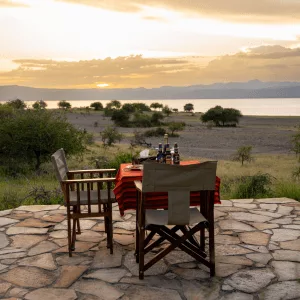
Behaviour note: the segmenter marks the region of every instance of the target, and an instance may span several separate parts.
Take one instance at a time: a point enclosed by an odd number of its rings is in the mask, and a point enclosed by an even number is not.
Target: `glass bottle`
[[[180,164],[180,157],[178,149],[178,145],[176,142],[174,145],[173,163],[174,164]]]
[[[172,158],[169,144],[167,142],[166,147],[165,163],[168,164],[172,164]]]
[[[163,158],[162,143],[159,143],[158,152],[156,157],[156,161],[159,163],[161,163]]]

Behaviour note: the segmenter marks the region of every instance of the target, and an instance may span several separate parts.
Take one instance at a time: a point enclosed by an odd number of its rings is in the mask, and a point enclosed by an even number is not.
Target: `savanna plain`
[[[208,160],[218,160],[217,174],[221,179],[221,199],[250,198],[277,197],[288,197],[300,201],[299,172],[299,163],[297,155],[293,150],[293,137],[299,133],[300,117],[243,116],[237,127],[220,127],[208,126],[200,121],[200,113],[177,112],[167,116],[163,122],[184,122],[186,125],[183,130],[177,132],[177,137],[168,137],[171,147],[177,142],[182,160],[198,159],[202,162]],[[110,117],[105,117],[102,111],[89,111],[77,109],[73,109],[66,113],[68,121],[75,126],[92,134],[93,140],[87,148],[83,155],[68,158],[69,169],[79,169],[100,167],[104,168],[109,167],[117,168],[121,162],[130,162],[132,158],[147,146],[133,146],[132,142],[136,133],[142,133],[150,128],[117,127],[117,131],[122,134],[122,139],[111,147],[103,146],[101,134],[108,126],[113,126],[114,124]],[[2,175],[0,186],[0,209],[6,209],[18,206],[22,204],[39,204],[62,203],[62,196],[50,162],[42,165],[41,171],[15,177],[9,177]],[[243,164],[235,159],[238,149],[245,146],[252,146],[250,154]],[[150,155],[156,155],[158,143],[163,142],[163,136],[159,137],[145,137],[146,143],[151,144]]]

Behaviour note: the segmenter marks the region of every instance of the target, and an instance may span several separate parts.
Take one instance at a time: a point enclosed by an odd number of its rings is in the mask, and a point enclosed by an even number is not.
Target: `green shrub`
[[[235,180],[235,184],[231,183],[232,184],[231,189],[231,198],[241,199],[252,198],[264,198],[272,196],[272,192],[270,186],[272,182],[271,179],[271,175],[266,173],[267,174],[259,174],[261,173],[251,176],[243,176]]]
[[[234,161],[239,161],[243,165],[245,161],[251,162],[253,160],[252,153],[252,146],[243,146],[239,148],[238,149],[234,155],[233,158]]]
[[[288,182],[279,182],[279,183],[275,185],[274,192],[275,196],[278,197],[285,197],[297,200],[298,201],[300,201],[300,187],[298,183]]]
[[[151,117],[148,115],[141,113],[135,113],[133,118],[132,123],[133,127],[151,127],[152,125],[151,121]]]
[[[164,136],[164,135],[166,132],[167,131],[163,128],[162,127],[158,127],[158,128],[145,131],[144,135],[147,137],[157,137]]]
[[[120,142],[122,138],[122,134],[119,133],[117,129],[117,128],[109,126],[105,128],[105,130],[100,133],[102,141],[104,146],[111,146],[117,142],[118,141]]]

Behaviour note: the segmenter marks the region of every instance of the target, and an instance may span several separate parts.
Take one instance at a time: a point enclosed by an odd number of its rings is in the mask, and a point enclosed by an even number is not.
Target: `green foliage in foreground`
[[[52,155],[57,149],[64,148],[68,155],[84,153],[87,135],[83,132],[78,130],[71,124],[67,120],[63,114],[53,112],[46,110],[16,110],[13,114],[3,119],[0,123],[0,162],[7,173],[19,173],[26,168],[30,169],[34,166],[37,171],[40,168],[41,164],[50,160]]]

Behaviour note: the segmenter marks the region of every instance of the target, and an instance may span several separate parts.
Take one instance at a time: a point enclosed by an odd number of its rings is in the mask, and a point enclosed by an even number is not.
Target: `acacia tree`
[[[156,110],[157,109],[162,109],[163,108],[163,104],[161,104],[157,102],[153,103],[150,105],[150,108],[152,108]]]
[[[175,132],[183,130],[185,127],[185,123],[181,122],[172,122],[168,124],[168,128],[171,132],[170,136],[178,136],[178,134],[175,134]]]
[[[65,100],[61,100],[63,101],[59,101],[58,106],[60,108],[66,109],[70,109],[71,108],[71,104]]]
[[[192,103],[188,103],[184,105],[184,111],[186,112],[190,112],[194,110],[194,105]]]
[[[251,162],[253,160],[252,153],[252,146],[243,146],[239,148],[238,148],[235,154],[234,155],[233,160],[241,162],[241,165],[243,165],[245,161]]]
[[[103,110],[103,106],[101,102],[94,102],[89,105],[91,106],[89,107],[94,108],[95,111],[98,111]]]
[[[237,126],[235,125],[239,123],[239,119],[243,116],[239,110],[231,108],[224,108],[220,106],[214,106],[216,107],[210,109],[202,115],[201,116],[200,118],[204,124],[208,122],[211,121],[216,125],[214,126]]]
[[[46,102],[42,100],[38,100],[40,101],[36,101],[32,106],[33,108],[37,110],[40,109],[46,109],[47,105],[48,106]]]
[[[162,108],[162,112],[167,116],[169,116],[172,112],[172,110],[168,107],[170,106],[166,105]]]
[[[7,105],[15,109],[25,109],[27,106],[23,100],[19,99],[14,99],[16,100],[12,100],[8,102],[7,101]]]
[[[16,111],[13,115],[2,120],[0,124],[0,163],[4,165],[18,164],[22,163],[30,166],[34,165],[36,170],[40,169],[41,164],[51,159],[51,154],[60,148],[64,148],[67,154],[78,154],[84,151],[86,143],[86,134],[79,130],[69,123],[64,115],[46,110],[26,110],[24,111]]]

